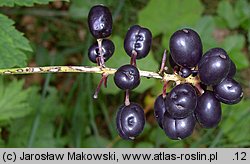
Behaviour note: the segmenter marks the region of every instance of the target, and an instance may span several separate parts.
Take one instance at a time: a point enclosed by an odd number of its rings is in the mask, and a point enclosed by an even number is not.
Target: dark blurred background
[[[74,73],[20,75],[1,77],[0,92],[0,128],[1,132],[0,147],[250,147],[250,75],[250,69],[249,65],[250,53],[250,0],[244,0],[174,0],[71,0],[71,2],[64,2],[58,1],[49,3],[49,5],[36,5],[32,7],[1,7],[0,12],[15,21],[15,28],[24,33],[25,37],[29,40],[34,53],[27,53],[28,66],[73,65],[94,65],[89,62],[87,55],[88,47],[95,41],[88,29],[87,22],[88,11],[94,4],[103,4],[109,7],[113,15],[113,32],[110,38],[116,46],[116,51],[112,58],[107,62],[106,66],[116,68],[129,62],[129,58],[123,49],[123,40],[128,28],[132,25],[137,24],[149,28],[153,34],[153,44],[150,53],[145,59],[138,61],[138,67],[143,70],[158,71],[164,49],[168,49],[169,37],[177,30],[184,27],[192,28],[200,34],[203,44],[203,51],[216,47],[223,47],[237,66],[237,72],[235,79],[242,85],[244,92],[244,98],[240,103],[232,106],[223,105],[223,118],[219,126],[213,129],[204,129],[197,125],[193,133],[189,138],[179,141],[170,140],[160,128],[154,118],[153,111],[154,100],[161,93],[162,83],[158,80],[143,78],[139,87],[131,92],[131,101],[139,103],[145,110],[147,120],[143,133],[133,141],[126,141],[121,139],[116,132],[115,123],[116,111],[124,100],[124,93],[117,88],[114,84],[112,75],[108,81],[108,88],[102,88],[97,101],[91,98],[100,78],[100,75]]]

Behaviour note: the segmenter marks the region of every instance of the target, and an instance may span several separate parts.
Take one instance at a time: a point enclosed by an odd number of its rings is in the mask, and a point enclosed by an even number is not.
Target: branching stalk
[[[0,74],[3,75],[7,75],[11,74],[15,75],[22,74],[26,74],[45,73],[93,73],[111,75],[115,73],[117,69],[113,68],[104,67],[104,68],[100,66],[46,66],[44,67],[32,67],[16,68],[4,69],[0,69]],[[199,79],[194,77],[190,76],[187,78],[183,78],[176,74],[171,74],[163,73],[161,76],[159,73],[155,72],[139,70],[141,78],[142,77],[160,79],[164,81],[174,81],[178,83],[192,83],[190,84],[196,85],[199,81]]]

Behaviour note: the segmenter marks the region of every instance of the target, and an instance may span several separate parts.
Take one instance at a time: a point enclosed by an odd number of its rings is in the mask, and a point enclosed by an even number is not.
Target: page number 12
[[[235,153],[236,159],[232,159],[235,160],[246,160],[246,152],[237,152]]]

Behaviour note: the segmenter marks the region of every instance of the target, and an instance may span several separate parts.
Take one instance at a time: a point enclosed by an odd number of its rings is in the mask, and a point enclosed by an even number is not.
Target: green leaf
[[[224,24],[226,24],[226,27],[229,27],[230,29],[234,29],[238,27],[241,27],[247,30],[249,27],[250,29],[250,6],[249,2],[246,1],[248,0],[239,0],[234,3],[234,5],[233,5],[228,1],[221,1],[218,6],[217,12],[218,16],[216,19],[219,23],[218,25],[223,25],[225,28]]]
[[[227,52],[231,59],[233,60],[237,67],[237,69],[243,69],[248,67],[249,65],[249,64],[248,60],[246,56],[242,51],[243,48],[245,43],[245,37],[239,34],[237,35],[231,35],[225,38],[222,44],[222,48],[224,48]]]
[[[250,27],[250,18],[241,23],[241,27],[246,30],[248,30]]]
[[[250,114],[250,101],[248,100],[242,100],[241,102],[235,105],[225,105],[224,108],[223,112],[227,112],[229,113],[227,117],[223,120],[222,121],[220,127],[224,134],[225,135],[227,136],[230,144],[235,145],[245,142],[250,141],[250,137],[249,136],[250,132],[250,128],[247,127],[249,127],[250,117],[249,112]]]
[[[229,1],[221,1],[218,6],[217,13],[220,17],[221,17],[227,22],[228,26],[228,27],[232,29],[238,27],[240,23],[235,14],[235,12],[232,6]]]
[[[217,15],[215,15],[214,17],[213,15],[214,22],[215,20],[216,28],[221,29],[228,29],[228,26],[226,21],[221,17]]]
[[[156,128],[153,129],[149,134],[149,140],[155,144],[157,146],[155,147],[160,147],[162,145],[166,144],[167,140],[167,137],[163,130],[159,127],[157,123],[155,124],[157,124]]]
[[[0,6],[3,6],[12,7],[16,5],[17,6],[25,6],[30,7],[35,5],[36,4],[49,4],[47,3],[55,1],[53,0],[0,0]],[[63,0],[61,1],[65,1],[69,2],[69,0]]]
[[[165,33],[171,34],[178,29],[185,26],[189,26],[194,25],[201,15],[203,10],[203,7],[199,0],[191,0],[187,1],[177,0],[174,1],[170,0],[151,0],[148,4],[144,9],[139,12],[139,24],[148,28],[152,31],[153,36],[155,36],[161,33],[167,34]]]
[[[22,89],[24,82],[23,80],[19,81],[14,80],[14,81],[9,82],[8,84],[4,84],[2,79],[0,79],[0,122],[9,121],[13,119],[25,116],[31,112],[31,108],[27,100],[28,96],[30,92],[29,90],[24,90]]]
[[[36,132],[36,135],[34,140],[33,147],[61,147],[65,144],[63,138],[56,138],[55,136],[57,128],[55,126],[55,121],[62,115],[65,108],[59,101],[58,91],[54,88],[48,88],[48,96],[41,102],[41,96],[39,93],[39,87],[33,87],[28,97],[30,107],[32,108],[32,113],[23,118],[17,119],[10,125],[10,135],[8,141],[8,147],[26,147],[28,143],[29,138],[32,125],[36,114],[36,110],[40,107],[40,114],[39,118],[40,118],[39,126]]]
[[[27,142],[29,138],[30,132],[32,126],[34,115],[33,117],[29,116],[24,118],[15,120],[16,121],[11,124],[10,130],[10,134],[8,143],[8,147],[25,147],[27,146]],[[56,145],[54,140],[53,139],[54,128],[52,124],[44,121],[37,131],[37,136],[34,142],[33,147],[55,147]]]
[[[16,30],[13,26],[14,22],[6,17],[5,15],[0,14],[0,24],[1,22],[0,31],[0,59],[1,57],[0,64],[0,68],[6,68],[18,66],[22,67],[27,65],[26,60],[27,58],[24,51],[28,51],[32,52],[32,49],[28,41],[23,35],[23,34]]]
[[[109,67],[118,68],[123,65],[131,63],[130,62],[130,57],[128,56],[123,48],[123,40],[118,36],[114,36],[112,39],[115,45],[115,52],[113,56],[107,61],[106,65]],[[159,65],[155,60],[152,54],[153,53],[149,53],[147,57],[143,59],[139,60],[137,60],[137,67],[141,70],[153,71],[157,71]],[[133,90],[133,91],[141,93],[153,86],[154,86],[155,82],[155,79],[151,79],[141,78],[141,82],[139,86]],[[102,92],[106,93],[107,94],[117,94],[120,90],[115,84],[113,79],[113,75],[108,78],[108,87],[106,88],[102,87]],[[94,82],[98,83],[101,77],[100,75],[94,75]]]
[[[235,14],[240,23],[243,28],[247,30],[249,27],[250,29],[250,3],[245,0],[238,0],[240,1],[236,1],[235,8]]]
[[[215,24],[214,17],[210,16],[203,16],[197,23],[195,26],[194,30],[198,32],[202,41],[203,47],[203,52],[205,52],[212,47],[216,47],[217,46],[217,42],[215,40],[213,36],[213,33],[215,29]]]

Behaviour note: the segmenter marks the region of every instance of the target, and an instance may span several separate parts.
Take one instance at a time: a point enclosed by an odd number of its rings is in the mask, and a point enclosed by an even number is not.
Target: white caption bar
[[[36,148],[32,149],[24,148],[0,148],[0,164],[6,163],[27,164],[39,163],[54,164],[62,164],[62,162],[70,163],[75,164],[81,163],[85,163],[116,164],[129,164],[143,162],[143,164],[162,163],[170,162],[172,164],[178,163],[193,164],[197,163],[198,164],[202,163],[203,164],[209,163],[210,164],[214,164],[227,162],[240,164],[243,163],[250,163],[250,148],[193,148],[139,148],[129,148],[125,149],[119,148],[99,148],[101,149],[93,148],[80,149],[68,148]]]

